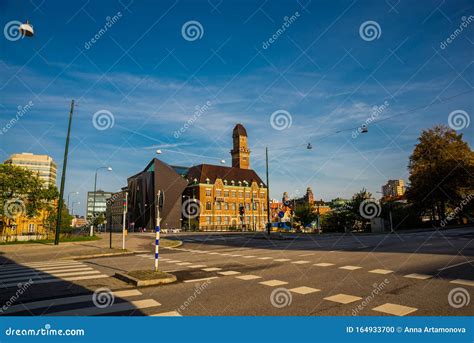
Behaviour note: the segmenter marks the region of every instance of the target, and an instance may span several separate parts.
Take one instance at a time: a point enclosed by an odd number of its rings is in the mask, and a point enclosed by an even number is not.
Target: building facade
[[[184,193],[184,199],[188,199],[189,210],[185,205],[183,209],[183,221],[188,221],[191,216],[199,230],[227,230],[232,229],[241,230],[264,231],[267,220],[267,190],[266,186],[256,172],[250,168],[250,151],[248,147],[248,138],[246,130],[241,124],[237,124],[232,132],[233,147],[231,151],[232,161],[232,167],[217,165],[203,164],[191,167],[186,174],[188,185]],[[198,211],[192,211],[196,204],[200,205]]]
[[[110,232],[111,229],[114,232],[119,232],[123,230],[124,210],[127,205],[126,200],[126,196],[127,188],[124,187],[120,192],[113,193],[111,197],[107,200],[106,213],[106,230]],[[126,223],[130,221],[126,221]]]
[[[402,197],[405,193],[405,185],[404,180],[400,179],[396,180],[388,180],[387,184],[386,184],[382,186],[382,194],[384,199],[396,199]]]
[[[13,154],[3,163],[23,167],[37,174],[39,178],[43,181],[45,186],[47,187],[50,185],[56,185],[57,169],[56,163],[54,161],[50,156],[46,155],[38,155],[30,153],[21,153],[17,154]]]
[[[96,217],[102,214],[105,214],[107,206],[107,200],[112,197],[113,193],[100,190],[95,191],[95,206],[94,203],[94,191],[87,192],[87,201],[86,216],[87,220],[91,220],[94,217]]]

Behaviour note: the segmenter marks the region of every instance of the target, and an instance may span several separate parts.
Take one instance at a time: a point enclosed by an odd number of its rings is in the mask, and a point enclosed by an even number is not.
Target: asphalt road
[[[160,269],[177,275],[178,282],[163,286],[135,288],[113,277],[114,272],[153,268],[153,236],[149,234],[137,234],[126,237],[136,254],[129,256],[91,259],[78,261],[41,259],[21,265],[13,263],[0,267],[0,305],[8,304],[5,314],[18,315],[184,315],[224,316],[241,315],[293,315],[304,316],[359,315],[363,316],[384,315],[435,315],[462,316],[473,315],[474,263],[474,228],[381,235],[336,235],[332,236],[294,235],[268,240],[260,235],[246,234],[191,233],[171,235],[167,238],[183,240],[184,244],[180,248],[160,249]],[[17,296],[29,276],[36,277],[21,295]],[[101,302],[97,307],[99,296],[98,290],[103,292]]]

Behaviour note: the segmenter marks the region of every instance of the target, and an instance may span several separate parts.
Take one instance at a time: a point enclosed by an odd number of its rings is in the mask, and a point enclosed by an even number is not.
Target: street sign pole
[[[128,202],[128,192],[125,192],[125,197],[123,207],[123,217],[122,236],[122,249],[125,250],[125,241],[126,223],[126,218]]]
[[[156,207],[156,218],[155,239],[155,271],[158,271],[159,245],[160,235],[160,220],[161,222],[160,214],[162,207],[163,209],[164,201],[164,195],[160,189],[157,194]]]

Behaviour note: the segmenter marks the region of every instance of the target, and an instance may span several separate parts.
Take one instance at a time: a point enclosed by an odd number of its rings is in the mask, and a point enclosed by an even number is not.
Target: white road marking
[[[182,263],[177,263],[177,265],[182,266],[190,265],[193,263],[187,262],[180,262]]]
[[[45,269],[47,270],[41,269],[42,270],[36,269],[29,269],[22,271],[16,271],[8,273],[0,273],[0,280],[5,277],[14,276],[32,275],[45,274],[62,273],[74,271],[79,271],[92,270],[94,269],[83,264],[83,266],[75,268],[67,267],[63,267],[59,269],[56,268],[52,269]]]
[[[280,262],[284,262],[289,261],[292,259],[284,258],[278,258],[280,259],[276,259],[273,261]]]
[[[23,281],[23,280],[28,281],[29,279],[33,280],[40,279],[47,279],[55,277],[56,278],[60,278],[74,276],[78,276],[94,274],[100,274],[100,272],[95,270],[94,270],[89,271],[72,272],[64,273],[54,273],[39,275],[28,275],[16,277],[9,278],[5,278],[1,280],[0,279],[0,283],[10,282],[14,282]]]
[[[179,312],[175,311],[170,311],[166,312],[158,313],[150,315],[151,316],[162,316],[169,317],[180,316],[178,317],[182,316]]]
[[[58,279],[59,278],[50,279],[46,279],[42,280],[34,281],[34,284],[47,283],[62,282],[77,281],[81,280],[94,279],[105,278],[109,277],[108,275],[100,274],[98,275],[84,276],[74,277],[70,277]],[[4,284],[1,286],[6,287],[17,287],[17,283],[12,283],[8,284]]]
[[[344,294],[337,294],[337,295],[326,297],[323,299],[330,301],[339,303],[346,304],[357,301],[362,299],[361,297]]]
[[[301,260],[297,261],[291,262],[293,264],[306,264],[310,262],[308,261]]]
[[[427,279],[432,278],[432,275],[421,274],[413,273],[411,274],[406,275],[403,277],[408,278],[419,279],[423,280]]]
[[[458,279],[450,281],[450,283],[457,284],[465,285],[470,286],[474,286],[474,281],[470,280],[461,279]]]
[[[355,270],[360,269],[363,267],[356,266],[346,265],[348,266],[339,267],[339,269],[350,270]]]
[[[36,269],[53,267],[70,266],[75,266],[84,265],[84,264],[80,262],[71,261],[65,262],[60,261],[56,262],[46,262],[39,264],[35,263],[35,264],[32,263],[26,264],[0,265],[0,271],[8,271],[28,269]]]
[[[271,280],[267,281],[259,282],[260,284],[272,287],[288,284],[288,282],[277,280]]]
[[[318,264],[314,264],[314,266],[323,267],[327,267],[335,265],[332,263],[316,263]]]
[[[202,268],[207,266],[202,264],[197,264],[195,265],[190,265],[189,268]]]
[[[218,274],[227,276],[232,275],[236,275],[241,273],[237,271],[224,271],[222,272],[218,272]]]
[[[198,279],[185,280],[184,282],[186,283],[197,282],[205,281],[219,278],[217,276],[213,276],[213,277],[202,278]]]
[[[255,258],[256,256],[247,255],[245,256],[241,256],[244,258]]]
[[[219,271],[223,269],[222,268],[212,267],[210,268],[204,268],[201,270],[209,272],[215,271]]]
[[[379,269],[376,269],[369,271],[369,273],[381,274],[385,275],[386,274],[394,273],[393,272],[392,270]]]
[[[237,279],[244,280],[246,281],[251,280],[260,279],[261,277],[262,276],[252,275],[243,275],[239,276],[236,276]]]
[[[261,260],[268,260],[273,258],[270,257],[261,257],[257,259]]]
[[[33,302],[29,302],[12,306],[8,308],[5,312],[9,314],[19,312],[41,308],[46,307],[58,306],[62,305],[78,303],[85,302],[92,302],[92,294],[88,294],[86,295],[74,296],[70,297],[58,298],[51,299]],[[139,290],[134,289],[135,290],[114,291],[113,296],[122,298],[143,295]]]
[[[303,287],[298,287],[291,289],[288,290],[290,291],[299,294],[303,294],[303,295],[312,293],[321,291],[319,290],[321,289],[310,288],[312,287],[301,286]]]
[[[456,267],[464,264],[470,264],[474,263],[474,260],[470,260],[470,261],[463,262],[453,265],[442,268],[437,271],[441,271]]]
[[[410,313],[417,311],[417,308],[388,303],[387,303],[380,306],[373,308],[372,310],[379,312],[390,314],[398,316],[404,316]]]

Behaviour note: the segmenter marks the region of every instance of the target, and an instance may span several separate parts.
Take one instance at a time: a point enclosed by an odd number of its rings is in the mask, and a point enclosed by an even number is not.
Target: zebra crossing
[[[45,261],[41,262],[32,262],[20,264],[6,264],[0,266],[0,288],[18,287],[18,284],[24,283],[43,284],[68,281],[74,281],[96,279],[105,278],[109,276],[98,271],[86,264],[78,261]]]
[[[113,291],[106,289],[99,289],[91,294],[77,295],[22,303],[4,307],[0,313],[0,315],[19,315],[23,316],[34,315],[61,316],[89,316],[112,315],[136,315],[159,316],[181,316],[177,311],[159,311],[162,304],[155,300],[149,298],[139,299],[143,294],[137,289]]]

